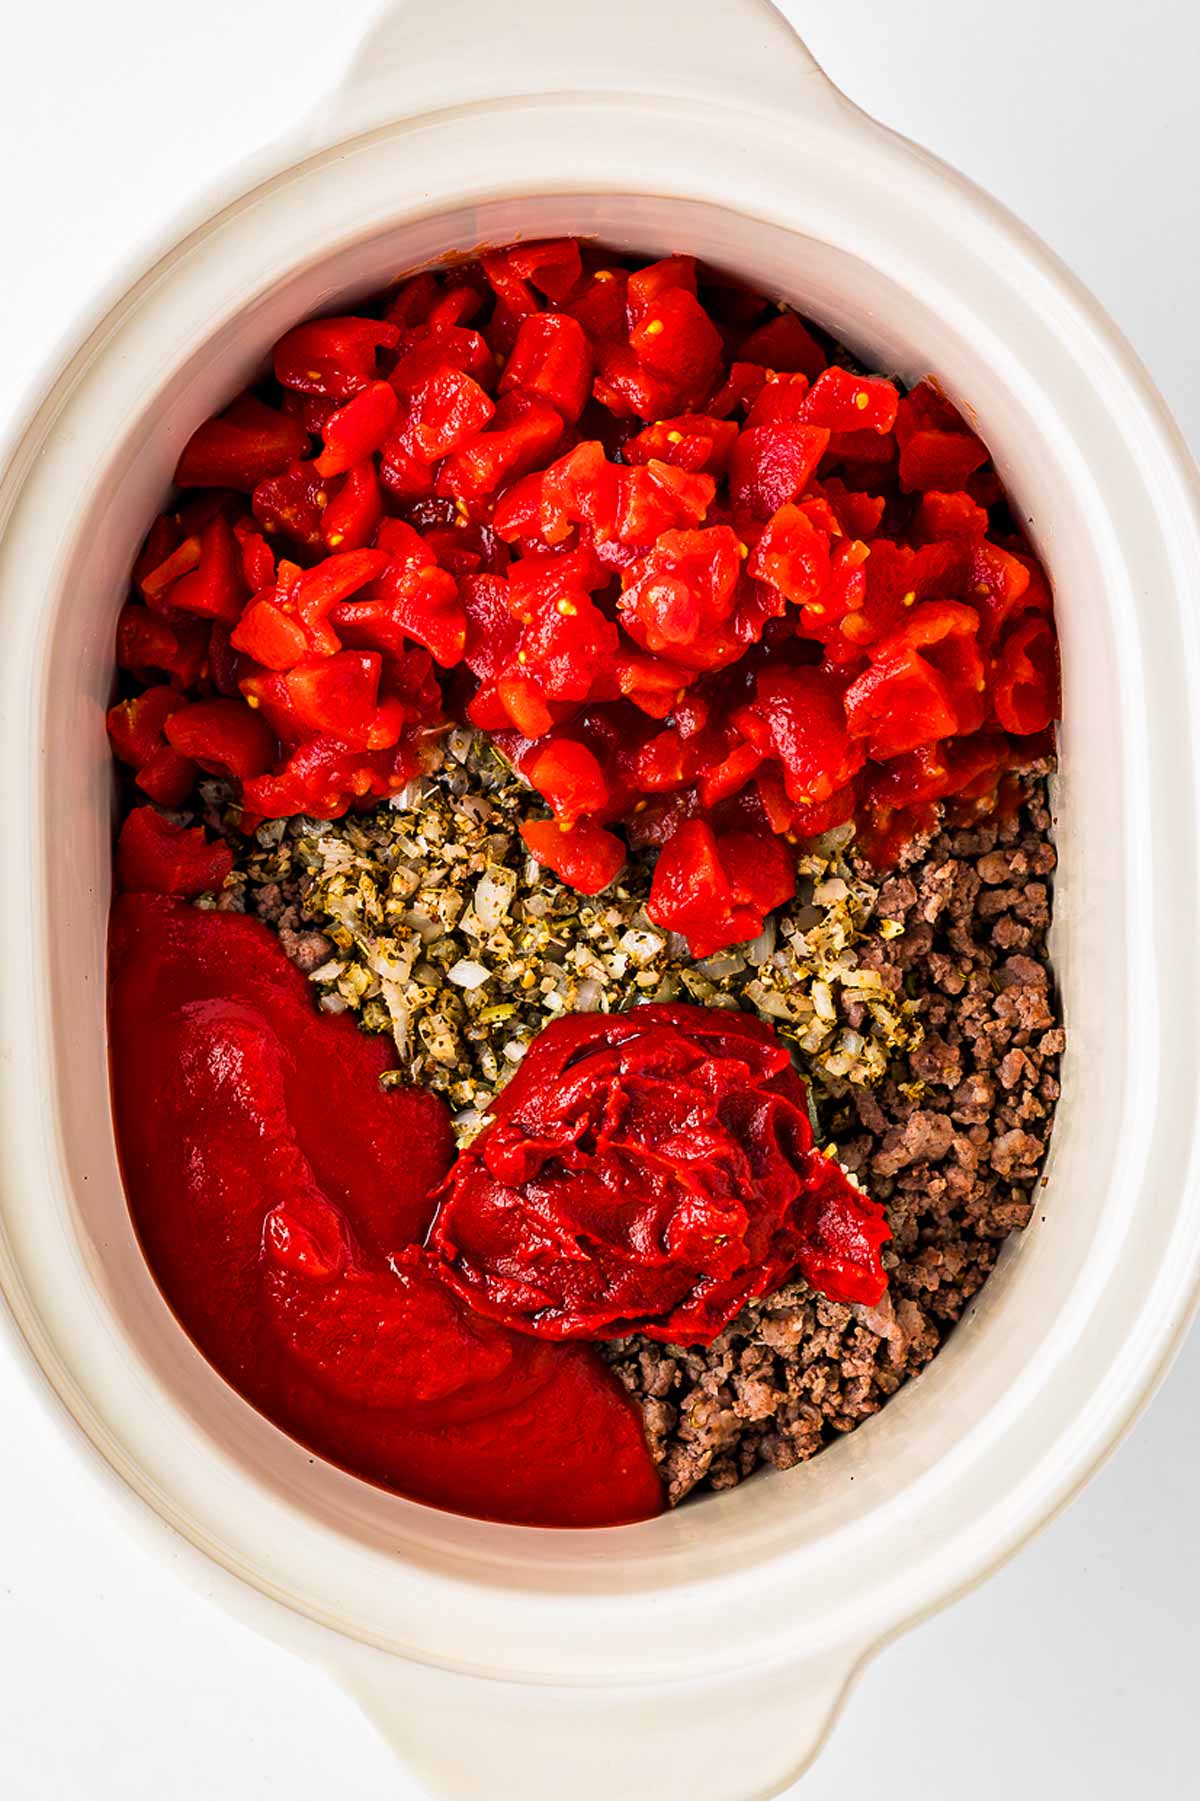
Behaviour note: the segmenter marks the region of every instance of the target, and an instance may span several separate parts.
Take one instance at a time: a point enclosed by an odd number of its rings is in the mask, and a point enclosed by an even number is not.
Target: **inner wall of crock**
[[[1038,1346],[1067,1309],[1101,1225],[1087,1197],[1103,1192],[1117,1151],[1119,1064],[1087,1049],[1113,1040],[1127,1008],[1117,861],[1093,853],[1119,831],[1120,787],[1112,627],[1092,599],[1104,582],[1079,470],[1011,375],[1017,361],[940,316],[926,295],[905,291],[844,251],[705,203],[634,196],[561,196],[508,201],[407,221],[271,280],[259,279],[235,315],[214,319],[204,341],[181,345],[175,367],[130,371],[131,410],[114,432],[111,455],[63,558],[49,634],[44,700],[48,763],[45,830],[63,1151],[71,1179],[79,1244],[114,1328],[138,1356],[164,1407],[182,1409],[228,1463],[328,1528],[440,1567],[495,1561],[535,1582],[549,1572],[590,1586],[667,1579],[675,1561],[721,1569],[842,1528],[964,1449],[993,1409],[1038,1377]],[[876,367],[913,379],[932,371],[971,415],[988,442],[1055,580],[1063,648],[1068,726],[1060,801],[1056,947],[1072,1041],[1045,1202],[931,1368],[871,1422],[809,1464],[782,1476],[772,1472],[647,1524],[608,1532],[550,1534],[463,1520],[392,1497],[313,1458],[246,1406],[197,1355],[161,1299],[135,1243],[114,1161],[107,1092],[102,995],[113,788],[102,718],[111,690],[113,626],[141,534],[164,501],[177,454],[198,422],[227,401],[261,366],[271,344],[290,323],[372,292],[400,273],[480,245],[568,231],[648,255],[687,250],[797,304]],[[1090,1089],[1086,1142],[1072,1130],[1073,1075],[1086,1056]],[[1081,907],[1078,869],[1087,863],[1090,904]],[[1088,765],[1075,768],[1069,749],[1083,736]],[[1085,968],[1106,968],[1106,984],[1083,984]]]

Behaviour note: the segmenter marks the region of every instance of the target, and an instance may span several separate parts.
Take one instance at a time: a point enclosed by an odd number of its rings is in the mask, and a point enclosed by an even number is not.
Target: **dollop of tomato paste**
[[[345,1019],[316,1013],[307,984],[265,926],[241,916],[200,912],[172,897],[127,893],[115,902],[110,932],[110,1039],[117,1134],[130,1206],[148,1258],[170,1304],[203,1353],[243,1396],[292,1436],[356,1474],[421,1501],[496,1520],[551,1526],[592,1526],[641,1519],[662,1509],[662,1493],[636,1410],[593,1349],[539,1343],[469,1309],[437,1275],[420,1243],[434,1211],[430,1196],[454,1155],[448,1117],[438,1097],[412,1088],[380,1089],[389,1049]]]
[[[619,1337],[634,1331],[672,1343],[709,1343],[750,1298],[772,1291],[794,1270],[834,1300],[875,1304],[887,1286],[878,1251],[889,1234],[882,1208],[854,1187],[839,1165],[814,1149],[804,1084],[770,1025],[744,1013],[655,1003],[618,1015],[576,1015],[555,1020],[535,1039],[518,1072],[492,1105],[493,1121],[459,1159],[439,1193],[440,1207],[429,1239],[448,1285],[475,1308],[528,1333],[551,1339]]]

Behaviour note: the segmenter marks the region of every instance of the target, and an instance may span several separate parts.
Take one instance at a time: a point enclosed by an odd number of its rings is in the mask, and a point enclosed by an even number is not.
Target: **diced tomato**
[[[252,519],[244,517],[234,521],[233,532],[238,544],[243,578],[247,589],[252,594],[273,585],[275,580],[275,555]]]
[[[701,531],[663,531],[653,549],[626,572],[620,604],[621,621],[632,638],[646,650],[677,658],[729,619],[734,607],[742,562],[741,545],[735,532],[729,526],[715,526]]]
[[[165,743],[136,773],[135,783],[151,801],[162,807],[170,809],[182,806],[192,792],[198,773],[197,765]]]
[[[624,447],[625,462],[632,464],[647,464],[653,459],[684,470],[720,475],[726,468],[737,433],[736,424],[732,420],[715,418],[700,414],[684,414],[656,422],[631,438]]]
[[[403,743],[387,750],[364,752],[351,749],[337,737],[319,736],[297,746],[279,771],[254,778],[243,785],[244,800],[249,807],[266,817],[275,818],[304,814],[317,818],[337,818],[353,804],[384,797],[397,791],[416,772],[417,762],[411,747]]]
[[[1061,715],[1060,682],[1057,643],[1049,620],[1043,614],[1032,614],[1018,621],[1001,642],[997,654],[992,696],[996,718],[1007,731],[1023,736],[1041,732]]]
[[[851,490],[838,477],[827,477],[818,484],[810,484],[810,492],[819,486],[820,495],[829,503],[842,533],[852,539],[863,541],[872,539],[879,529],[886,507],[884,496]]]
[[[495,359],[487,342],[480,332],[449,325],[430,323],[407,333],[399,348],[396,362],[388,378],[403,399],[410,400],[433,376],[449,368],[467,375],[486,389],[493,385],[495,374]]]
[[[804,416],[810,424],[839,432],[870,430],[880,434],[891,433],[896,421],[899,396],[893,384],[883,378],[859,376],[837,366],[823,370],[806,396]]]
[[[946,492],[931,490],[923,494],[913,519],[913,537],[917,543],[929,543],[948,538],[963,538],[979,541],[986,537],[989,523],[987,512],[966,491]]]
[[[589,895],[598,894],[611,885],[626,861],[625,846],[612,833],[586,820],[578,820],[565,829],[566,821],[528,821],[521,826],[521,835],[533,856],[579,892]]]
[[[546,544],[558,545],[568,536],[574,523],[588,524],[599,540],[614,535],[620,499],[619,469],[608,461],[600,442],[589,440],[578,445],[564,457],[551,464],[543,473],[541,495],[541,531]]]
[[[963,791],[985,775],[993,775],[1008,764],[1008,742],[999,734],[983,733],[968,739],[955,739],[920,747],[872,770],[865,790],[867,802],[873,807],[894,810],[913,807]]]
[[[635,324],[646,320],[662,296],[672,290],[681,289],[694,296],[699,291],[695,258],[687,255],[672,255],[633,271],[627,278],[626,301],[629,319]]]
[[[541,535],[542,496],[544,473],[539,470],[523,476],[506,488],[495,504],[492,523],[496,534],[507,544],[523,544],[527,547],[535,542],[540,545],[544,542]]]
[[[729,470],[730,495],[735,509],[764,520],[804,492],[829,444],[828,430],[812,425],[767,424],[741,431],[733,447]]]
[[[113,706],[107,714],[107,731],[114,754],[123,762],[140,770],[164,745],[163,727],[170,714],[187,703],[177,690],[169,686],[154,686]]]
[[[791,603],[807,607],[817,601],[827,585],[830,575],[829,537],[819,531],[800,508],[789,504],[782,506],[772,517],[757,544],[748,564],[750,574],[776,587]]]
[[[316,471],[325,479],[344,473],[362,462],[381,447],[390,434],[399,414],[399,401],[394,388],[384,381],[375,381],[358,390],[345,404],[331,414],[324,427],[324,448],[316,460]]]
[[[435,466],[414,456],[396,439],[391,439],[383,448],[380,461],[380,481],[392,497],[402,503],[433,496],[435,491]]]
[[[448,287],[429,313],[429,323],[436,326],[457,326],[476,316],[484,304],[484,297],[477,287],[465,284]]]
[[[516,663],[547,700],[581,702],[590,697],[597,669],[607,666],[617,651],[619,642],[617,629],[581,589],[538,603],[521,635]]]
[[[767,382],[767,369],[754,361],[738,361],[732,363],[725,378],[706,403],[705,410],[709,416],[724,419],[751,408]]]
[[[463,371],[447,364],[433,369],[409,394],[397,442],[419,463],[432,464],[472,443],[494,417],[496,407],[479,383]]]
[[[668,288],[654,298],[640,318],[636,318],[630,334],[630,346],[641,363],[656,375],[670,382],[681,397],[698,399],[710,390],[718,370],[722,346],[720,335],[694,294],[684,287]]]
[[[345,400],[375,379],[376,350],[396,347],[400,338],[400,327],[391,322],[357,317],[333,317],[310,321],[291,330],[277,344],[274,355],[275,375],[282,385],[304,393],[313,393]]]
[[[960,488],[969,475],[987,461],[987,451],[982,442],[969,433],[950,433],[922,431],[915,434],[900,449],[900,479],[905,491]]]
[[[522,321],[499,384],[499,393],[516,392],[551,405],[566,424],[573,424],[582,412],[590,392],[593,364],[590,344],[580,324],[568,314],[538,313]]]
[[[961,490],[969,477],[989,460],[986,447],[967,427],[955,408],[929,383],[921,383],[899,403],[894,432],[900,449],[899,471],[901,486],[906,491],[938,490],[945,492]]]
[[[806,808],[824,802],[853,779],[865,761],[863,746],[851,739],[847,725],[844,682],[829,671],[815,667],[767,668],[758,673],[753,703],[733,714],[735,723],[752,745],[765,755],[775,756],[782,766],[788,799]]]
[[[496,693],[505,718],[517,731],[530,740],[536,740],[550,731],[556,721],[539,684],[526,674],[514,673],[500,677],[496,684]]]
[[[140,591],[147,575],[160,566],[180,543],[184,534],[177,515],[157,515],[149,530],[134,562],[131,579],[134,587]]]
[[[827,360],[820,346],[795,314],[785,311],[753,331],[741,342],[736,353],[738,361],[760,365],[782,372],[799,372],[814,381],[825,368]]]
[[[193,702],[171,713],[163,730],[173,749],[211,773],[243,779],[259,775],[271,767],[276,751],[275,734],[259,714],[241,701],[225,697]]]
[[[231,646],[265,668],[276,670],[287,669],[307,655],[309,650],[308,635],[298,621],[276,603],[269,593],[251,602],[231,634]]]
[[[258,483],[254,488],[251,501],[254,516],[268,537],[278,534],[290,540],[296,545],[315,550],[323,545],[323,514],[329,498],[326,481],[313,462],[293,462],[282,472]]]
[[[384,748],[398,736],[399,721],[377,722],[382,661],[379,652],[343,650],[326,657],[308,657],[286,672],[244,677],[242,689],[252,699],[280,738],[290,743],[300,743],[309,737],[327,734],[352,747],[365,750]],[[374,729],[381,724],[381,735]]]
[[[512,613],[508,581],[494,576],[467,577],[460,585],[460,595],[467,620],[467,632],[464,660],[472,673],[481,678],[492,678],[515,659],[520,636],[520,628]]]
[[[669,729],[657,733],[635,745],[624,744],[618,754],[618,765],[622,777],[633,791],[643,794],[670,792],[687,784],[693,772],[688,746],[678,730]]]
[[[806,376],[799,373],[781,374],[771,369],[747,412],[745,425],[748,430],[761,425],[797,425],[806,423],[806,402],[810,384]]]
[[[345,551],[363,548],[369,545],[382,516],[382,500],[374,463],[368,459],[349,469],[323,512],[321,536],[330,551]]]
[[[504,251],[486,254],[482,260],[484,272],[500,298],[511,306],[515,283],[522,290],[526,283],[531,284],[551,300],[563,301],[579,281],[582,267],[579,245],[572,239],[562,238],[513,245]]]
[[[432,271],[425,270],[401,282],[386,306],[385,318],[403,330],[426,321],[437,303],[441,292],[438,281]]]
[[[609,578],[590,545],[582,542],[575,550],[549,555],[542,552],[517,559],[510,564],[508,571],[510,602],[514,615],[520,620],[537,608],[555,601],[562,595],[589,594],[607,585]]]
[[[145,607],[131,603],[124,606],[118,618],[116,638],[116,660],[119,668],[135,673],[145,681],[152,675],[167,675],[182,689],[192,688],[199,682],[207,658],[208,634],[204,621],[184,617],[169,620]]]
[[[428,551],[420,563],[393,561],[374,584],[371,598],[337,605],[332,612],[333,625],[346,644],[375,645],[384,650],[394,646],[394,627],[427,648],[442,667],[450,667],[462,661],[466,646],[467,616],[459,598],[458,584],[449,572],[439,567]]]
[[[174,473],[177,487],[230,488],[250,493],[260,481],[278,473],[304,454],[308,435],[300,422],[247,394],[232,403],[223,413],[199,426],[187,443]]]
[[[135,596],[118,620],[117,661],[148,689],[113,711],[114,744],[152,799],[181,805],[204,767],[240,783],[243,821],[303,812],[330,818],[393,794],[417,766],[417,744],[449,712],[491,732],[556,810],[534,833],[563,879],[611,879],[623,852],[608,823],[663,851],[657,892],[699,945],[751,934],[791,874],[779,837],[795,841],[853,817],[870,856],[892,855],[948,801],[952,823],[996,806],[1012,758],[1042,754],[1059,698],[1050,585],[1008,514],[986,447],[931,380],[900,396],[893,382],[829,364],[821,343],[793,313],[679,255],[629,270],[625,257],[565,239],[508,245],[446,271],[421,271],[358,314],[304,322],[275,347],[280,406],[246,393],[191,438],[177,477],[191,492],[155,520],[133,566]]]
[[[984,666],[976,641],[977,624],[970,608],[942,601],[917,607],[905,628],[872,648],[869,668],[853,682],[846,695],[846,709],[851,735],[866,739],[868,755],[882,761],[938,739],[979,728],[984,714]]]
[[[564,428],[559,414],[548,403],[518,394],[508,394],[497,405],[490,425],[444,461],[436,483],[437,491],[467,501],[494,493],[501,483],[521,475],[556,445]]]
[[[529,781],[543,796],[554,811],[557,821],[572,825],[581,815],[601,812],[609,799],[610,789],[598,759],[582,742],[567,738],[555,738],[538,751],[525,763],[523,771]]]
[[[640,710],[655,719],[664,719],[671,713],[683,694],[688,684],[696,679],[695,672],[676,662],[655,655],[621,652],[614,661],[611,673],[611,694],[607,696],[599,686],[595,697],[627,699]]]
[[[183,575],[195,569],[200,563],[202,551],[200,537],[193,533],[178,543],[164,559],[146,571],[137,583],[143,597],[153,606],[163,602],[171,586]]]
[[[218,513],[201,528],[199,535],[200,555],[197,566],[174,581],[165,593],[171,608],[230,625],[238,618],[248,592],[238,543],[226,519]]]
[[[763,762],[763,753],[751,744],[743,743],[735,747],[719,762],[710,765],[699,772],[697,780],[700,800],[705,808],[713,808],[741,791]]]
[[[233,867],[233,852],[224,842],[208,842],[201,827],[187,828],[172,823],[149,806],[139,806],[129,813],[119,834],[116,857],[117,886],[126,891],[149,892],[190,897],[219,888]]]
[[[623,333],[626,327],[627,272],[606,258],[597,258],[598,266],[585,269],[577,286],[561,303],[561,308],[579,322],[593,344]]]
[[[676,383],[647,366],[630,343],[608,338],[596,346],[597,371],[593,384],[593,395],[602,406],[618,417],[639,417],[645,420],[654,420],[676,411],[691,399],[699,400],[700,395],[684,395]]]
[[[1027,610],[1042,610],[1037,604],[1041,597],[1036,591],[1031,602],[1029,595],[1032,574],[1031,567],[1008,552],[988,542],[978,542],[972,548],[964,598],[979,615],[979,637],[985,648],[991,648],[1013,620]]]
[[[293,598],[294,610],[314,650],[328,654],[338,649],[339,641],[329,623],[329,616],[335,607],[387,570],[390,560],[387,550],[375,548],[332,554],[300,576]]]
[[[667,532],[699,524],[704,518],[715,491],[715,480],[709,475],[692,473],[652,458],[646,465],[617,471],[616,508],[611,534],[622,543],[639,546],[651,544]]]
[[[691,956],[702,959],[727,946],[758,936],[767,914],[795,894],[795,862],[779,839],[734,832],[717,837],[705,821],[690,818],[680,825],[663,848],[655,869],[647,911],[654,923],[687,937]]]

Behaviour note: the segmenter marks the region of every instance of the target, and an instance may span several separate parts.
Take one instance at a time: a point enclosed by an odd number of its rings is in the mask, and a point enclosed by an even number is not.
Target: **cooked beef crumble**
[[[884,1251],[889,1291],[874,1310],[831,1303],[799,1283],[751,1305],[707,1348],[671,1348],[635,1336],[606,1347],[617,1373],[642,1406],[648,1437],[673,1505],[698,1488],[727,1489],[764,1463],[787,1470],[872,1414],[932,1358],[992,1269],[1004,1238],[1030,1220],[1059,1090],[1058,1067],[1063,1035],[1046,949],[1054,852],[1045,777],[1029,776],[1017,818],[938,835],[915,862],[881,888],[876,913],[904,925],[903,934],[862,947],[890,990],[913,999],[925,1035],[876,1088],[853,1088],[822,1120],[843,1161],[886,1206],[894,1237]]]

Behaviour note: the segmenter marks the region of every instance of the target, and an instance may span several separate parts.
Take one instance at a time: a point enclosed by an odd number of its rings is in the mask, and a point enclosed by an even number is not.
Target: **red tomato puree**
[[[437,1277],[420,1245],[432,1219],[431,1193],[452,1162],[448,1114],[437,1096],[411,1088],[380,1089],[389,1047],[361,1033],[349,1018],[317,1014],[306,982],[264,925],[238,915],[201,912],[169,896],[126,893],[114,905],[110,942],[110,1037],[117,1130],[130,1206],[149,1262],[174,1310],[202,1352],[246,1399],[312,1450],[370,1480],[426,1503],[506,1522],[563,1527],[622,1523],[656,1514],[664,1502],[636,1409],[593,1348],[542,1343],[472,1311]]]

